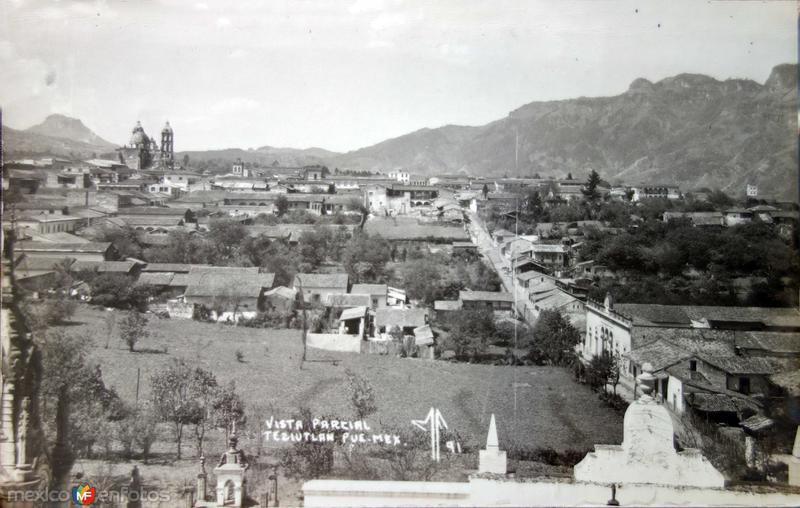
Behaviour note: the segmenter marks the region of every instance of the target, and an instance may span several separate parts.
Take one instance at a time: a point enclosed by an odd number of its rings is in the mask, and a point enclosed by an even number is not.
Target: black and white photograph
[[[297,507],[799,506],[800,500],[800,208],[798,152],[798,35],[800,4],[792,0],[0,0],[0,146],[2,150],[2,314],[0,318],[0,506],[12,508],[95,506],[128,508]]]

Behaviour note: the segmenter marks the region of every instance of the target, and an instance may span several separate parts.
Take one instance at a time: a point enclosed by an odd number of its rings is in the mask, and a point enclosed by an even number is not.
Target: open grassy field
[[[386,218],[374,217],[367,221],[365,225],[365,231],[372,235],[379,235],[389,240],[424,240],[428,238],[436,238],[442,241],[448,240],[453,241],[469,241],[469,235],[461,226],[440,224],[420,224],[415,218],[403,217]]]
[[[456,429],[469,445],[483,445],[490,415],[496,414],[501,443],[519,442],[531,447],[551,447],[557,450],[590,448],[594,443],[620,443],[622,415],[605,407],[589,389],[573,382],[569,372],[561,368],[476,365],[309,350],[308,360],[300,371],[302,348],[299,331],[244,328],[149,316],[150,337],[137,345],[137,349],[154,351],[166,347],[166,353],[128,351],[118,337],[112,336],[106,349],[106,316],[112,312],[81,305],[71,325],[64,327],[65,332],[91,340],[90,356],[100,364],[107,385],[114,387],[123,398],[132,402],[135,397],[137,368],[141,370],[140,399],[149,397],[150,375],[177,357],[192,361],[212,371],[222,384],[233,379],[249,409],[260,408],[276,418],[291,417],[300,407],[307,406],[316,414],[332,414],[344,418],[353,416],[348,400],[345,371],[349,369],[368,379],[376,391],[378,411],[370,420],[376,425],[410,425],[410,420],[423,417],[431,406],[441,410],[451,429]],[[244,362],[236,361],[236,350],[242,351]]]
[[[439,407],[451,430],[459,432],[465,446],[483,447],[491,413],[496,415],[501,447],[509,448],[514,442],[529,449],[549,447],[559,451],[590,449],[594,443],[620,443],[622,435],[622,414],[604,406],[589,389],[572,381],[570,373],[561,368],[476,365],[309,350],[308,360],[300,370],[302,348],[299,330],[256,329],[148,316],[150,336],[137,345],[138,352],[129,352],[115,331],[108,337],[106,319],[113,312],[81,304],[71,323],[60,328],[63,332],[86,338],[91,359],[100,364],[105,382],[131,403],[136,397],[137,368],[140,372],[140,399],[149,397],[151,375],[178,357],[211,369],[221,384],[234,380],[247,408],[248,425],[239,445],[250,454],[262,454],[261,460],[275,462],[275,444],[260,440],[258,422],[269,417],[290,418],[304,405],[320,416],[354,417],[348,398],[345,370],[349,369],[368,379],[376,393],[378,413],[367,419],[373,430],[410,427],[412,419],[422,419],[431,407]],[[154,450],[161,460],[140,468],[147,478],[170,476],[172,485],[191,481],[196,470],[195,448],[189,429],[185,432],[183,462],[171,463],[174,447],[169,427],[165,424],[163,438]],[[224,449],[224,437],[212,430],[204,448],[211,464]],[[123,474],[131,465],[120,464],[115,470]],[[236,360],[237,349],[243,354],[243,363]],[[296,493],[300,483],[286,482],[285,489],[292,483]],[[86,463],[86,469],[102,468]]]

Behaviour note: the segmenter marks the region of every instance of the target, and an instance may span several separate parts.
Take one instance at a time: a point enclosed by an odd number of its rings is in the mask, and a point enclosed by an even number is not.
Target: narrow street
[[[494,246],[492,239],[484,224],[475,212],[468,212],[470,220],[468,228],[473,241],[477,246],[480,252],[494,269],[498,275],[505,291],[512,294],[516,293],[515,298],[517,311],[518,315],[524,319],[530,313],[525,310],[529,303],[525,289],[513,283],[513,274],[510,261],[505,258],[500,252],[499,247]]]

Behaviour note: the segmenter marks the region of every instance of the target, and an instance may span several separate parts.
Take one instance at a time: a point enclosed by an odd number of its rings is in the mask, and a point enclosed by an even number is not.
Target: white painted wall
[[[303,486],[304,507],[319,507],[450,506],[604,506],[611,497],[611,488],[604,484],[554,480],[550,479],[519,481],[511,478],[485,477],[473,477],[467,482],[407,482],[385,481],[319,480],[307,481]],[[797,504],[797,494],[766,492],[759,493],[721,489],[706,489],[628,484],[617,487],[616,498],[622,506],[791,506]]]

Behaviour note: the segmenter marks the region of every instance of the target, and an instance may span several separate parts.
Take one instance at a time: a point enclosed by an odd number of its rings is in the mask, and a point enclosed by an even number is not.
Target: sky
[[[478,125],[502,118],[523,104],[536,101],[620,94],[637,78],[658,79],[686,72],[707,74],[719,79],[748,78],[763,83],[774,65],[797,61],[797,5],[796,1],[691,1],[375,0],[184,1],[180,0],[0,0],[0,102],[5,126],[27,128],[54,112],[76,117],[102,137],[115,143],[126,143],[137,120],[153,135],[169,120],[175,131],[175,151],[239,147],[320,147],[338,151],[352,150],[423,128],[449,124]]]

